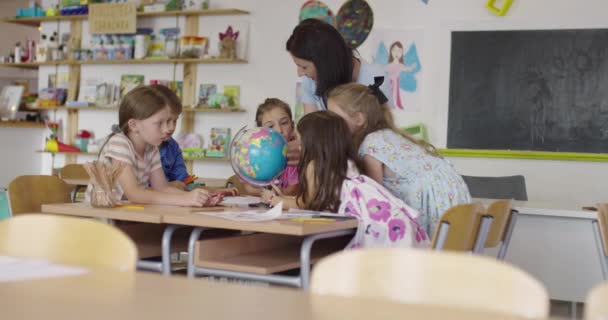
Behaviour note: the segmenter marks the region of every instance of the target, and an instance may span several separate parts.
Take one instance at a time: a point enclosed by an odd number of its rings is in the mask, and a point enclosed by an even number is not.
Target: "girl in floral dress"
[[[271,204],[275,205],[282,201],[284,208],[299,208],[318,211],[332,211],[343,215],[356,217],[359,221],[359,226],[356,234],[346,248],[373,247],[428,247],[428,236],[417,220],[419,213],[394,196],[386,189],[372,179],[359,173],[347,123],[335,113],[319,111],[308,114],[301,119],[297,126],[302,141],[302,150],[299,168],[300,176],[300,188],[298,194],[294,197],[282,195],[277,189],[277,195],[270,199]]]
[[[429,235],[433,234],[436,224],[444,211],[455,205],[470,203],[471,199],[468,188],[461,176],[448,161],[439,155],[433,146],[424,141],[416,139],[396,128],[391,111],[386,104],[387,99],[378,88],[384,79],[376,79],[376,84],[369,86],[354,84],[341,85],[332,90],[328,96],[328,108],[340,116],[347,122],[354,141],[354,147],[358,152],[358,158],[362,163],[362,172],[384,186],[406,203],[421,213],[421,223]]]

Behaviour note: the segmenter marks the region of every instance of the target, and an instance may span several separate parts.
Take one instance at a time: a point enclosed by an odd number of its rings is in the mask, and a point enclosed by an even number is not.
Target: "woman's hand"
[[[289,141],[287,146],[288,148],[287,156],[288,160],[288,165],[291,166],[296,166],[298,165],[300,161],[301,149],[301,142],[298,137],[295,140]]]

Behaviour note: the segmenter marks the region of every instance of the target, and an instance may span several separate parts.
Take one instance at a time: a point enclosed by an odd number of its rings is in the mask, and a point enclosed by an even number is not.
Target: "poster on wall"
[[[407,111],[421,111],[420,98],[420,86],[423,68],[419,53],[423,44],[423,31],[416,29],[405,30],[389,29],[375,29],[369,39],[372,50],[372,61],[383,66],[387,73],[390,86],[394,110]]]

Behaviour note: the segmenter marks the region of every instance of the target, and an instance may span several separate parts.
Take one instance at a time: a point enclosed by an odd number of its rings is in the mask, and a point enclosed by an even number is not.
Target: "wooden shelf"
[[[57,154],[76,155],[87,155],[94,156],[98,155],[98,153],[86,152],[52,152],[44,150],[38,150],[35,152],[40,153],[44,153]]]
[[[239,108],[212,108],[206,107],[198,108],[184,107],[182,112],[192,112],[213,113],[241,113],[246,112],[246,110]]]
[[[30,128],[44,128],[46,127],[44,123],[39,122],[25,121],[0,121],[0,127],[9,127]]]
[[[77,60],[52,61],[44,62],[5,63],[0,64],[0,66],[8,67],[27,68],[31,69],[49,65],[97,65],[120,64],[186,64],[190,63],[199,64],[243,64],[248,62],[244,59],[207,58],[196,59],[184,58],[164,59],[160,58],[156,59],[150,58],[145,59],[119,60],[87,60],[83,61]]]
[[[174,16],[208,16],[231,15],[246,15],[250,13],[244,10],[227,8],[229,9],[212,9],[202,10],[180,11],[145,12],[138,12],[136,17],[151,17]],[[25,17],[21,18],[13,17],[3,19],[4,22],[24,25],[27,26],[39,27],[41,23],[45,22],[79,20],[84,20],[88,19],[88,15],[74,15],[70,16],[40,17]]]
[[[217,162],[222,163],[229,162],[229,158],[190,158],[188,157],[183,159],[186,161],[192,161],[213,162]],[[95,153],[89,152],[52,152],[44,150],[38,150],[37,153],[46,153],[57,154],[76,155],[80,155],[97,156],[98,154],[96,151]]]
[[[229,162],[229,158],[210,158],[212,157],[204,158],[196,158],[184,157],[184,160],[187,161],[193,161],[212,162],[225,163]]]

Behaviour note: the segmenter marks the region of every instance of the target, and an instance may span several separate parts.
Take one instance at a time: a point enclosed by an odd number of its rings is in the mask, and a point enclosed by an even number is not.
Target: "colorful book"
[[[228,100],[228,106],[232,108],[238,108],[240,105],[240,86],[236,85],[225,85],[224,88],[224,95]]]
[[[209,97],[212,95],[217,93],[217,88],[216,84],[201,84],[199,88],[199,98],[198,105],[201,106],[209,106]]]
[[[133,75],[127,74],[121,76],[121,80],[120,89],[121,97],[124,97],[127,93],[136,88],[144,84],[144,75]]]
[[[226,157],[231,139],[231,128],[211,128],[210,141],[208,149],[207,147],[206,157],[218,158],[222,158]]]

